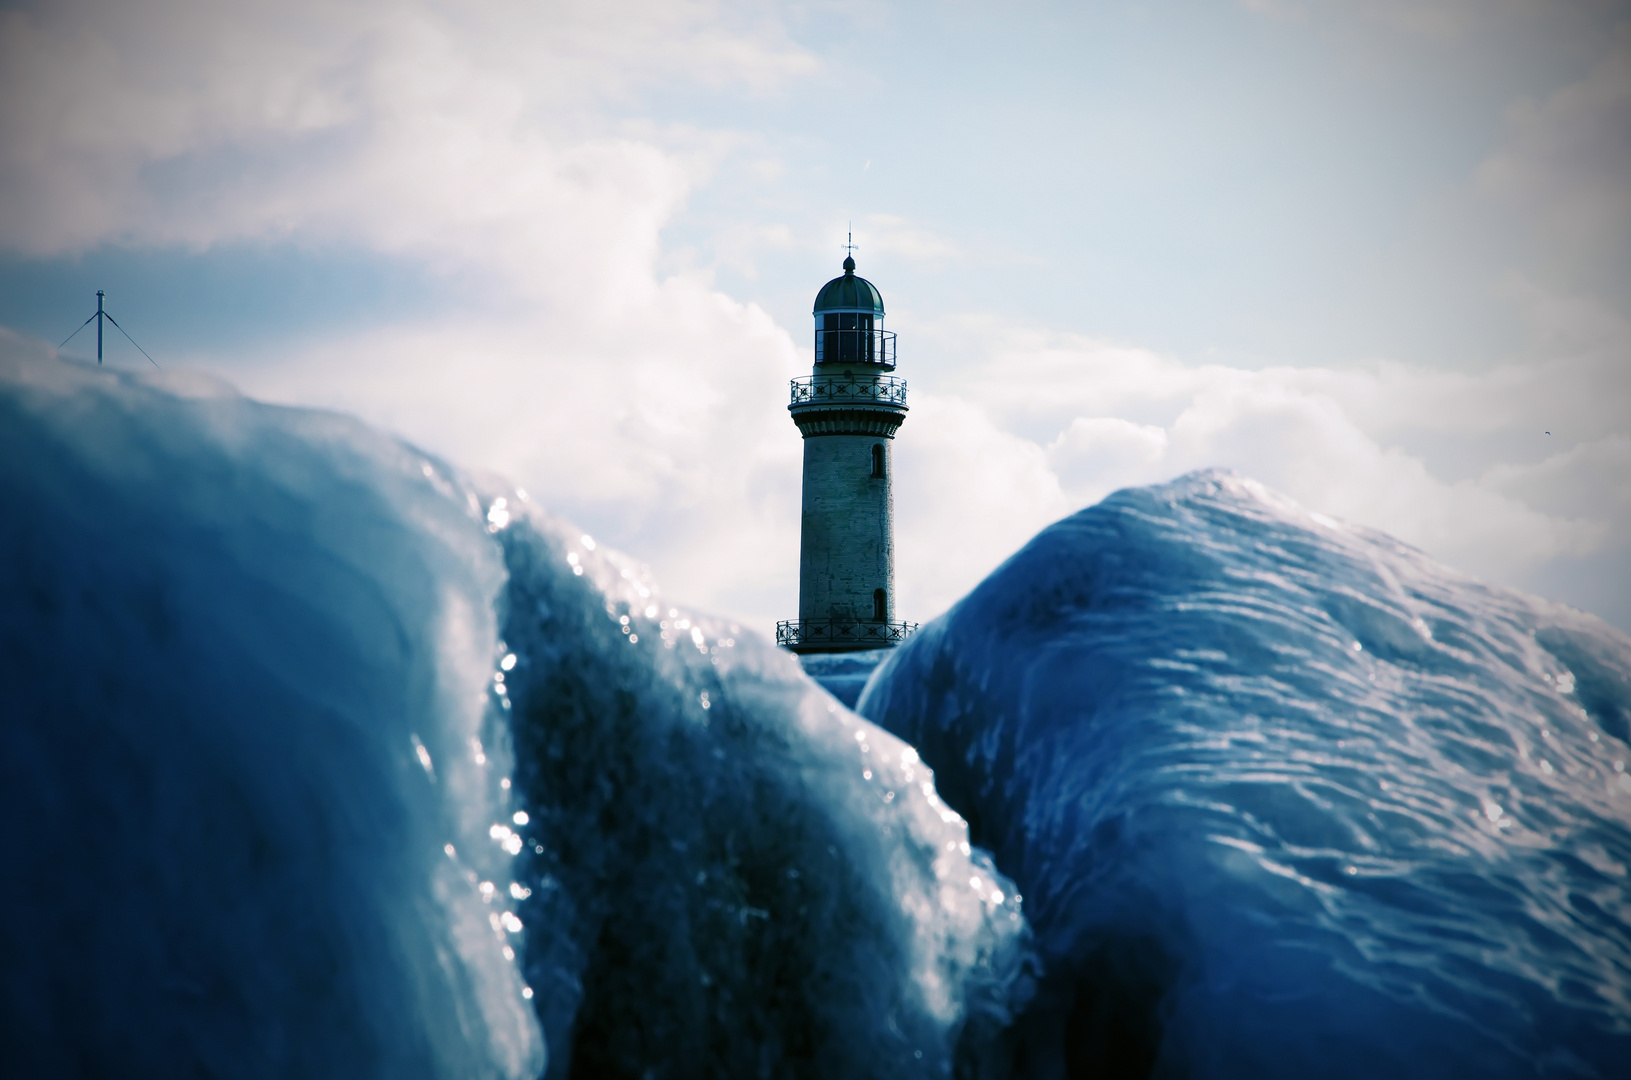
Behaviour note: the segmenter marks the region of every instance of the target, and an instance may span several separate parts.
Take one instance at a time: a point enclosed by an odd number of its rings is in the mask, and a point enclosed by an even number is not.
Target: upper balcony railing
[[[815,333],[815,362],[820,363],[858,363],[875,364],[893,368],[896,362],[896,336],[894,332],[874,329],[817,329]]]
[[[905,380],[889,376],[848,377],[844,376],[813,376],[791,380],[791,406],[832,403],[855,402],[891,404],[906,408],[907,384]]]

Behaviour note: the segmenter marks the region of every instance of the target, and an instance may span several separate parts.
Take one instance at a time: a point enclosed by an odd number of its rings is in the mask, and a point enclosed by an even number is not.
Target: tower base
[[[778,645],[800,654],[846,652],[890,648],[899,644],[918,628],[918,623],[864,621],[840,619],[822,620],[790,620],[778,622],[776,639]]]

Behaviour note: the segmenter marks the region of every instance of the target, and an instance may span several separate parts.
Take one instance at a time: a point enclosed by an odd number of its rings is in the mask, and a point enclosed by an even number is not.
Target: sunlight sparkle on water
[[[430,753],[417,736],[412,736],[412,741],[417,759],[426,773],[434,779],[434,771],[432,759]]]

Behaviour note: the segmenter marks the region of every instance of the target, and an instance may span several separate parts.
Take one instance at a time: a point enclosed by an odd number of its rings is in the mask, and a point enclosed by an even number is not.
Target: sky
[[[796,612],[801,441],[786,413],[787,380],[810,370],[810,304],[854,237],[859,270],[884,293],[912,408],[895,444],[898,612],[917,621],[939,614],[1043,526],[1123,488],[1206,467],[1232,468],[1335,518],[1387,531],[1472,576],[1566,601],[1631,631],[1631,0],[1176,0],[1147,3],[510,2],[54,0],[0,8],[0,323],[10,347],[57,346],[95,307],[94,291],[161,368],[207,371],[264,400],[345,409],[471,469],[503,474],[546,507],[649,564],[668,595],[769,630]],[[119,338],[106,362],[125,369],[148,363]],[[61,355],[94,356],[86,330]]]

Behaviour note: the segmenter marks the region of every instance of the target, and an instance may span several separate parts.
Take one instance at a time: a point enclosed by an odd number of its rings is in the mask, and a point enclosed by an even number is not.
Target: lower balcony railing
[[[816,647],[824,645],[849,645],[862,644],[883,647],[903,641],[919,627],[917,623],[831,619],[827,620],[786,620],[778,622],[776,639],[779,646],[790,647]]]

